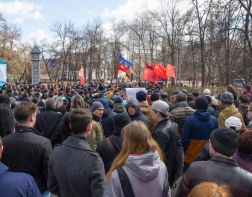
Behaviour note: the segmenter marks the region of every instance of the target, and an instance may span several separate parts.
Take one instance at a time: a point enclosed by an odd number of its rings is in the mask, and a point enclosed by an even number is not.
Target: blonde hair
[[[195,186],[187,196],[188,197],[223,197],[232,197],[231,192],[230,194],[229,189],[227,185],[219,184],[212,182],[203,182]]]
[[[83,98],[79,95],[74,95],[72,99],[71,100],[71,109],[77,109],[84,108],[84,102]]]
[[[125,126],[122,130],[122,140],[123,138],[122,148],[118,156],[117,156],[112,164],[110,169],[105,178],[105,182],[109,182],[108,181],[113,171],[124,165],[124,164],[126,160],[130,154],[143,154],[149,151],[156,151],[159,153],[161,160],[163,160],[163,156],[160,148],[156,142],[155,142],[150,133],[150,132],[144,123],[140,121],[134,121]]]

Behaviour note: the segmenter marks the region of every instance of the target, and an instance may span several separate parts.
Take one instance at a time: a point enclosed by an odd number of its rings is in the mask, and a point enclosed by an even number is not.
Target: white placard
[[[126,88],[126,93],[128,101],[130,99],[136,99],[136,93],[140,91],[143,91],[147,93],[147,90],[144,88]]]

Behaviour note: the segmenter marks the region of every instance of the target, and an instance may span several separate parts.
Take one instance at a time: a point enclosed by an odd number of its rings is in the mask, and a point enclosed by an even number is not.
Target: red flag
[[[173,65],[169,64],[167,64],[166,67],[166,73],[167,77],[173,77],[175,79],[176,78],[175,74],[175,70]]]
[[[159,77],[165,79],[167,78],[166,72],[166,68],[165,68],[161,65],[157,63],[155,63],[154,66],[154,72],[158,78]]]
[[[83,85],[85,82],[85,80],[83,72],[84,70],[82,65],[79,71],[79,73],[80,85]]]
[[[118,63],[116,67],[118,68],[116,69],[123,71],[123,72],[127,72],[127,68],[119,63]]]
[[[148,65],[146,65],[143,71],[142,80],[145,80],[155,84],[157,79],[157,76],[155,75],[153,67],[152,67]]]

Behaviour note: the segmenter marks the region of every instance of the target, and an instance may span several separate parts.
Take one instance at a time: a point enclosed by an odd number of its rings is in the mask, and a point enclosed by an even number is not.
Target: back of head
[[[204,88],[203,93],[204,96],[209,95],[210,97],[211,93],[211,90],[209,89],[205,89]]]
[[[47,111],[51,111],[56,110],[56,103],[55,99],[51,98],[50,98],[46,101],[45,110]]]
[[[28,121],[30,116],[34,114],[37,110],[37,106],[33,102],[27,101],[22,101],[15,107],[14,112],[14,114],[15,118],[18,123],[24,123]]]
[[[248,132],[245,132],[241,134],[240,133],[239,139],[238,152],[243,155],[247,156],[251,156],[252,154],[252,132],[250,131],[246,131]]]
[[[234,116],[231,116],[225,120],[225,127],[228,128],[233,129],[235,131],[239,131],[242,127],[242,123],[240,119]]]
[[[2,94],[4,93],[0,94],[0,104],[5,104],[10,106],[10,97],[6,94]]]
[[[158,93],[152,93],[150,97],[150,101],[153,102],[159,100],[160,100],[160,94]]]
[[[137,92],[136,94],[136,98],[139,102],[144,101],[146,101],[147,95],[147,93],[141,90],[142,91]]]
[[[129,124],[131,121],[130,117],[129,116],[126,112],[121,113],[117,114],[116,115],[113,120],[114,132],[117,132],[113,134],[120,135],[121,135],[121,132],[122,128]]]
[[[187,100],[187,96],[184,92],[180,91],[180,92],[176,94],[176,102],[188,101]]]
[[[206,111],[208,108],[208,101],[204,96],[200,96],[196,99],[195,104],[197,110],[202,110]]]
[[[210,141],[212,146],[215,151],[216,152],[228,157],[232,156],[236,151],[238,146],[238,133],[231,129],[227,128],[218,128],[220,129],[216,129],[211,133],[210,137]]]
[[[213,182],[204,182],[197,184],[191,191],[187,197],[232,197],[231,192],[230,194],[229,189],[227,185],[218,184]]]
[[[15,120],[14,115],[10,108],[5,105],[0,105],[0,115],[1,119],[0,124],[0,136],[3,137],[9,134],[14,131],[15,125]]]
[[[153,139],[150,132],[144,123],[140,121],[133,121],[122,129],[123,146],[122,147],[122,154],[132,154],[143,154],[151,150],[155,151],[155,149],[159,151],[158,147],[156,143]]]
[[[102,104],[105,109],[109,108],[109,103],[107,99],[105,98],[101,98],[97,100],[101,103],[102,103]]]
[[[84,102],[83,98],[79,95],[74,95],[71,100],[71,108],[74,109],[84,108]]]
[[[84,134],[87,130],[88,125],[92,122],[92,116],[89,110],[83,109],[74,109],[70,111],[69,117],[69,121],[71,129],[74,134]]]
[[[229,105],[234,103],[234,95],[232,93],[228,92],[225,92],[220,95],[220,99],[223,104],[225,104]]]

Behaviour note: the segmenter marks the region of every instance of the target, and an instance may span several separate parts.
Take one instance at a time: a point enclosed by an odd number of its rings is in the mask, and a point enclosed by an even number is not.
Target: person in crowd
[[[248,115],[248,109],[250,102],[251,102],[249,97],[245,95],[241,95],[239,98],[239,111],[241,112],[244,122],[245,126],[248,126],[249,122]]]
[[[211,133],[209,147],[210,154],[213,155],[209,161],[201,161],[193,162],[184,174],[176,194],[177,197],[186,197],[191,190],[196,185],[202,182],[211,181],[218,182],[226,184],[230,187],[230,192],[233,196],[237,196],[248,197],[252,196],[252,174],[246,171],[239,167],[237,163],[230,157],[236,152],[238,145],[238,133],[231,129],[225,128],[220,128],[215,130]]]
[[[168,171],[169,177],[169,182],[171,186],[172,186],[175,180],[182,174],[183,164],[183,150],[181,142],[181,139],[178,130],[178,125],[174,122],[172,122],[169,118],[169,106],[166,102],[159,100],[154,102],[153,101],[152,107],[153,113],[153,117],[154,119],[157,123],[156,127],[153,133],[153,137],[159,145],[164,154],[165,158],[165,163]]]
[[[249,97],[252,102],[252,96],[251,85],[247,84],[245,85],[244,86],[244,93],[243,91],[244,95],[245,95]]]
[[[15,129],[15,132],[8,135],[3,138],[4,151],[2,157],[2,162],[9,167],[11,171],[20,172],[25,172],[33,176],[43,196],[49,196],[49,192],[47,190],[47,177],[49,158],[51,154],[52,149],[50,141],[34,129],[34,127],[36,120],[37,106],[33,103],[29,101],[23,101],[18,104],[14,110],[14,115],[17,122],[17,125]]]
[[[234,99],[234,103],[235,107],[239,108],[239,100],[237,96],[237,94],[233,86],[232,85],[228,85],[227,88],[227,92],[229,92],[233,94]]]
[[[212,100],[213,100],[211,96],[207,95],[205,96],[203,96],[207,99],[208,103],[208,107],[207,111],[213,116],[217,118],[218,116],[217,112],[212,106]]]
[[[153,119],[152,114],[152,110],[146,99],[147,99],[147,93],[143,91],[140,91],[136,93],[136,98],[140,104],[141,111],[143,112],[143,113],[148,119],[150,127],[150,130],[152,133],[156,124],[154,120]]]
[[[190,107],[195,110],[196,110],[194,96],[190,93],[188,93],[187,96],[187,102]]]
[[[150,126],[148,125],[150,125],[148,120],[146,116],[142,113],[139,102],[135,99],[129,99],[128,103],[127,104],[127,111],[131,119],[131,121],[141,121],[148,127],[146,128],[150,128]]]
[[[63,142],[67,137],[71,135],[71,131],[69,123],[69,112],[65,113],[57,127],[56,131],[52,134],[50,139],[53,145],[59,144]],[[71,107],[70,105],[71,110],[78,109],[83,109],[84,107],[84,102],[83,98],[79,95],[74,95],[71,100]]]
[[[150,104],[151,104],[155,101],[160,100],[160,94],[156,92],[155,92],[151,94],[150,99]]]
[[[114,101],[113,99],[114,102],[113,111],[117,113],[121,113],[126,112],[125,106],[124,105],[123,100],[121,96],[115,96]]]
[[[240,119],[234,116],[231,116],[225,120],[225,128],[229,128],[234,130],[235,131],[239,133],[242,128],[242,123]]]
[[[109,170],[113,161],[119,153],[121,150],[122,144],[121,131],[123,128],[125,126],[131,122],[130,118],[128,114],[124,112],[125,113],[120,113],[115,116],[113,120],[113,134],[106,138],[101,141],[98,145],[96,150],[100,155],[103,161],[105,169],[106,174]]]
[[[13,132],[14,132],[15,126],[15,120],[14,115],[9,106],[4,104],[0,104],[0,115],[1,119],[0,124],[0,137],[3,137]]]
[[[241,114],[238,109],[234,106],[234,97],[232,93],[228,92],[225,92],[221,94],[219,98],[221,102],[221,110],[218,116],[218,124],[219,128],[224,128],[225,124],[225,120],[231,116],[234,116],[238,118],[243,122],[243,119]],[[244,126],[244,123],[243,124]]]
[[[199,96],[196,100],[195,102],[196,110],[193,114],[192,116],[188,117],[185,121],[184,127],[183,129],[182,142],[184,149],[184,155],[185,169],[196,159],[198,155],[203,149],[205,144],[208,142],[211,132],[218,127],[217,119],[213,116],[212,117],[208,111],[207,112],[208,107],[208,103],[207,99],[203,96]]]
[[[204,88],[202,95],[205,96],[211,96],[211,90],[207,88],[205,90]]]
[[[45,110],[46,111],[37,114],[35,126],[34,126],[36,130],[43,134],[42,135],[50,140],[53,146],[56,145],[52,142],[51,138],[53,134],[57,128],[62,118],[62,114],[57,112],[56,111],[56,103],[55,99],[51,98],[50,98],[46,101]]]
[[[252,128],[252,103],[250,103],[247,109],[247,117],[249,122],[248,123],[248,128]]]
[[[48,174],[48,188],[51,192],[56,194],[61,197],[68,197],[72,196],[77,197],[89,196],[96,197],[103,197],[103,179],[105,175],[104,168],[102,161],[98,154],[90,148],[89,144],[87,141],[87,136],[91,134],[92,130],[92,116],[90,112],[84,109],[79,108],[72,110],[69,114],[69,121],[72,132],[72,135],[67,138],[60,146],[56,146],[53,151],[52,155],[50,159]]]
[[[68,108],[68,102],[69,104],[68,99],[64,99],[62,105],[60,105],[57,109],[57,111],[61,113],[63,115],[67,112]]]
[[[160,94],[160,99],[166,102],[168,102],[168,96],[167,92],[161,91]]]
[[[2,94],[4,93],[0,94],[0,105],[2,106],[6,105],[6,106],[10,107],[11,105],[10,97],[6,94]]]
[[[240,167],[249,172],[252,173],[252,132],[250,131],[246,132],[245,132],[239,135],[239,140],[238,151],[234,154],[232,158],[238,163]]]
[[[18,172],[12,172],[8,169],[10,168],[4,164],[0,161],[0,196],[3,197],[40,197],[41,195],[37,185],[32,176],[26,173]],[[2,154],[3,150],[2,139],[0,136],[0,159]]]
[[[233,197],[231,194],[227,185],[219,184],[221,183],[209,182],[202,182],[195,186],[187,196],[188,197],[224,197]]]
[[[171,119],[177,123],[179,128],[179,133],[182,134],[183,127],[185,119],[190,116],[196,111],[190,107],[187,103],[187,96],[185,93],[181,92],[178,92],[176,96],[176,104],[174,109],[170,112],[171,114]]]
[[[109,104],[108,100],[104,98],[101,98],[97,101],[101,102],[104,108],[104,109],[101,122],[104,133],[105,138],[106,137],[108,137],[112,134],[113,130],[113,120],[116,114],[109,106]]]
[[[94,150],[96,150],[97,146],[99,143],[104,137],[103,129],[102,126],[101,122],[104,110],[103,104],[102,103],[98,101],[94,101],[91,106],[91,111],[93,119],[92,124],[93,126],[91,134],[87,136],[87,140],[90,145],[90,147]]]
[[[108,173],[105,178],[105,188],[104,197],[134,196],[162,197],[165,196],[170,197],[170,190],[168,178],[168,173],[164,163],[163,162],[162,154],[160,149],[156,142],[152,139],[150,132],[146,126],[142,121],[134,121],[129,124],[123,128],[122,132],[123,144],[121,151],[114,161]]]

